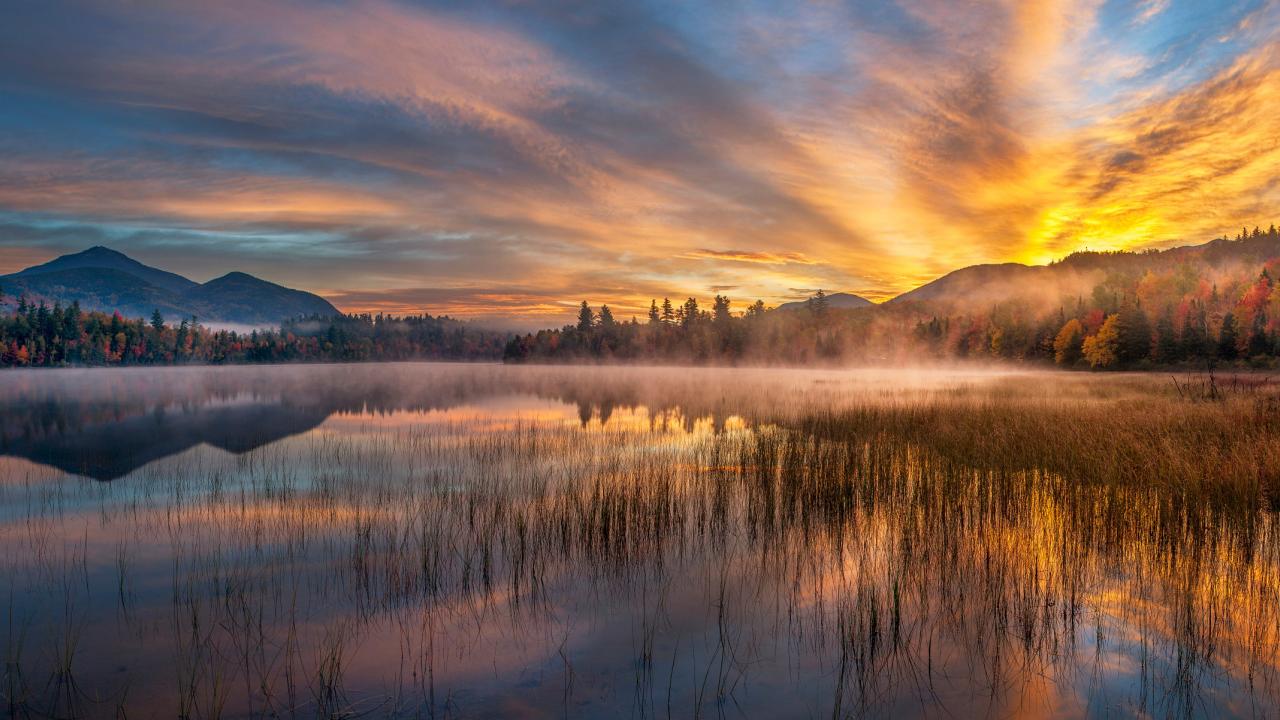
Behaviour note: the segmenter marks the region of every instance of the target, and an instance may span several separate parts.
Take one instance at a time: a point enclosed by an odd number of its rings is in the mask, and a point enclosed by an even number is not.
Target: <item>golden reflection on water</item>
[[[1087,385],[1076,376],[905,376],[826,373],[775,377],[755,371],[688,377],[688,370],[584,370],[377,366],[346,371],[347,392],[303,392],[328,380],[327,370],[185,372],[131,394],[69,396],[52,406],[27,400],[58,395],[35,380],[10,397],[5,452],[119,476],[102,483],[18,458],[0,457],[0,540],[11,587],[4,696],[18,715],[163,717],[224,715],[577,716],[736,714],[767,717],[992,715],[1002,717],[1269,715],[1275,710],[1280,583],[1273,515],[1259,507],[1251,460],[1277,447],[1269,431],[1244,428],[1250,397],[1219,405],[1171,405],[1154,378]],[[1123,481],[1113,459],[1142,452],[1119,427],[1084,439],[1101,449],[1097,458],[1083,453],[1061,418],[1104,422],[1141,403],[1173,469],[1192,467],[1194,454],[1177,454],[1179,428],[1232,440],[1203,455],[1230,454],[1241,466],[1203,467],[1180,485]],[[152,443],[117,431],[119,427],[156,429]],[[75,463],[79,441],[94,464]],[[1030,447],[1039,426],[1053,439]]]

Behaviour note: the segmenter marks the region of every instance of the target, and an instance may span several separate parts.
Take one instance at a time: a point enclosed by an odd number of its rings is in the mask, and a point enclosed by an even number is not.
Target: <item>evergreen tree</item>
[[[1254,313],[1248,339],[1246,352],[1249,357],[1254,357],[1268,354],[1270,345],[1266,331],[1267,319],[1264,311],[1260,310]]]
[[[175,358],[181,358],[184,353],[188,332],[189,332],[188,321],[184,318],[181,322],[176,334],[175,351]]]
[[[662,309],[661,320],[663,324],[670,325],[674,323],[676,319],[671,302],[669,298],[664,298]]]
[[[823,289],[818,289],[814,295],[807,302],[808,309],[817,317],[821,319],[826,317],[829,307],[829,301]]]
[[[716,294],[714,301],[713,308],[713,320],[720,326],[727,326],[731,319],[730,306],[730,299]]]
[[[1225,360],[1235,359],[1238,355],[1239,334],[1234,313],[1228,312],[1223,318],[1222,326],[1220,330],[1217,351],[1218,357]]]
[[[661,316],[657,305],[656,300],[651,300],[651,306],[648,313],[648,321],[650,325],[655,325],[661,323]]]
[[[1154,353],[1155,359],[1162,363],[1171,363],[1179,360],[1180,350],[1175,333],[1172,317],[1169,313],[1163,313],[1156,324],[1155,331],[1156,339]]]
[[[1212,346],[1209,334],[1206,314],[1203,304],[1196,303],[1187,316],[1183,330],[1181,355],[1185,358],[1196,358],[1206,356],[1212,352]]]
[[[682,324],[686,327],[691,326],[699,320],[700,314],[697,301],[695,297],[689,297],[682,307],[683,312],[682,317]]]
[[[606,305],[602,305],[598,319],[599,326],[603,328],[613,328],[616,323],[610,308]]]
[[[585,300],[581,302],[578,318],[577,329],[582,332],[589,332],[594,325],[595,315],[588,304]]]
[[[1117,330],[1119,334],[1118,360],[1123,363],[1132,363],[1140,361],[1149,357],[1152,343],[1152,333],[1150,324],[1146,314],[1140,306],[1134,304],[1126,307],[1117,314]]]

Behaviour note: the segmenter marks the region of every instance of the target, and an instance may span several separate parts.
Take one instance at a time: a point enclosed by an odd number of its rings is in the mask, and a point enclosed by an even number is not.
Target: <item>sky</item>
[[[1194,243],[1280,219],[1280,0],[944,0],[480,2],[189,0],[108,2],[10,2],[0,27],[0,274],[99,244],[202,282],[235,269],[321,294],[346,311],[422,312],[529,326],[561,324],[583,299],[643,317],[651,298],[728,295],[739,310],[758,297],[770,305],[807,296],[818,288],[883,300],[965,265],[996,262],[1045,263],[1080,249],[1132,249]]]

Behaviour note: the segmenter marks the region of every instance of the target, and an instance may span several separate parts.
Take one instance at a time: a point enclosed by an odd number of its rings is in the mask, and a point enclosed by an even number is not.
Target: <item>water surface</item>
[[[16,717],[894,717],[1275,716],[1278,587],[1273,491],[1262,455],[1276,449],[1273,425],[1242,429],[1268,399],[1256,391],[1216,405],[1178,398],[1161,378],[1023,373],[580,368],[407,364],[296,367],[15,372],[0,374],[0,536],[6,598],[4,700]],[[1146,414],[1147,428],[1114,424],[1131,411]],[[1189,460],[1176,450],[1197,437],[1205,448]]]

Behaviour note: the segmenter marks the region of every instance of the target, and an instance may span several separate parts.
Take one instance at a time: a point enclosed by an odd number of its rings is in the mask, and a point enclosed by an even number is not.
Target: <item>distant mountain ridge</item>
[[[33,300],[57,301],[67,305],[77,301],[84,310],[117,311],[129,317],[149,317],[156,309],[169,320],[194,316],[201,321],[263,326],[274,325],[293,317],[314,315],[331,316],[341,314],[338,309],[318,295],[281,286],[241,272],[233,272],[201,284],[177,274],[146,265],[106,247],[96,246],[84,251],[63,256],[0,278],[0,287],[7,296],[26,295]]]
[[[849,293],[832,293],[825,296],[827,306],[831,308],[847,309],[874,306],[873,302],[857,295]],[[808,306],[808,300],[783,303],[777,306],[775,310],[796,310],[803,309]]]
[[[1026,265],[1019,263],[982,264],[957,269],[921,286],[886,301],[883,305],[893,307],[913,304],[958,306],[964,304],[1001,302],[1017,298],[1029,302],[1059,302],[1065,297],[1090,293],[1095,286],[1111,274],[1138,273],[1190,263],[1210,268],[1219,268],[1235,263],[1260,263],[1270,258],[1280,256],[1280,234],[1270,231],[1252,235],[1243,234],[1236,239],[1220,238],[1201,244],[1179,246],[1161,250],[1104,252],[1080,251],[1048,265]]]
[[[1218,238],[1204,243],[1178,246],[1161,250],[1104,252],[1080,251],[1047,265],[1029,265],[1013,262],[974,265],[960,268],[878,304],[849,293],[834,293],[826,296],[828,307],[840,309],[875,307],[887,309],[915,307],[922,310],[945,312],[969,308],[982,310],[991,304],[1014,300],[1040,306],[1058,304],[1067,298],[1089,295],[1109,275],[1146,272],[1186,263],[1217,269],[1235,263],[1258,263],[1280,255],[1280,232],[1260,232],[1255,235],[1242,232],[1236,239]],[[787,311],[806,308],[808,300],[781,303],[775,309]]]

